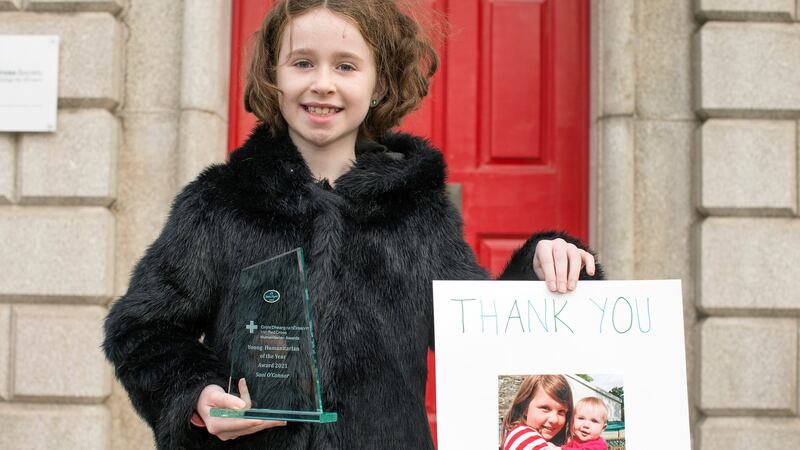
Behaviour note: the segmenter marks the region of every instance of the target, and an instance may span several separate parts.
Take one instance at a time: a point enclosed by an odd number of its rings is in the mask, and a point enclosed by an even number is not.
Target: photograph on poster
[[[498,410],[499,450],[551,448],[555,446],[567,450],[600,449],[625,450],[624,382],[621,374],[530,374],[526,375],[498,375]]]

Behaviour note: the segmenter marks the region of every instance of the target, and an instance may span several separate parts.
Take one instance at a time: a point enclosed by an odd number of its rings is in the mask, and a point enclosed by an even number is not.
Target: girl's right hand
[[[239,382],[239,391],[243,397],[238,397],[226,393],[223,388],[217,385],[208,385],[201,392],[196,405],[196,411],[204,423],[209,433],[224,441],[234,439],[240,436],[251,434],[269,428],[286,425],[286,421],[278,421],[214,417],[209,414],[212,407],[235,409],[248,409],[251,405],[251,401],[244,377]]]

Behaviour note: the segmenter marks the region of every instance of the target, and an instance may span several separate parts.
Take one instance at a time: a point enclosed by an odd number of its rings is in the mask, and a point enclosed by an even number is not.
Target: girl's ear
[[[385,81],[380,77],[377,81],[375,89],[372,98],[374,105],[376,101],[379,102],[386,96],[387,90],[387,85]]]

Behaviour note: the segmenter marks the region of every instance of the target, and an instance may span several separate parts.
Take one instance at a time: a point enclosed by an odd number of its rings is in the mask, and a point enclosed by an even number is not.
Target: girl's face
[[[370,48],[354,24],[348,20],[324,8],[317,8],[290,21],[283,32],[277,65],[276,84],[280,91],[280,110],[288,125],[289,133],[294,143],[301,149],[319,149],[334,145],[347,144],[354,148],[359,126],[364,121],[375,93],[377,81],[376,65]]]
[[[537,389],[537,391],[529,404],[526,419],[526,424],[539,432],[548,441],[558,434],[564,426],[566,420],[567,410],[567,406],[550,396],[542,389]]]

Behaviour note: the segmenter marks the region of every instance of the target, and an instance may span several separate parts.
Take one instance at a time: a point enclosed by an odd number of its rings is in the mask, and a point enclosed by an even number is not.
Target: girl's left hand
[[[595,275],[595,261],[593,255],[586,251],[579,248],[575,245],[567,242],[563,239],[558,238],[554,240],[540,240],[537,244],[533,259],[533,269],[539,280],[545,281],[549,289],[553,292],[565,293],[569,290],[575,290],[581,269],[585,266],[587,275]]]

